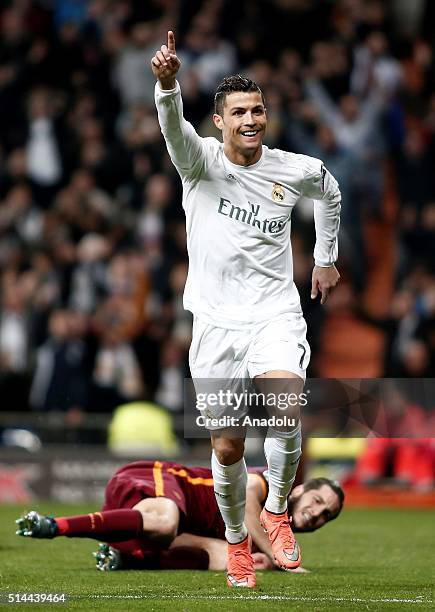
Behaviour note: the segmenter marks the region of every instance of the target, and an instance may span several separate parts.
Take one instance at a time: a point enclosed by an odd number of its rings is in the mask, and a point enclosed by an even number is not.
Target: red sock
[[[142,534],[143,530],[143,524],[142,515],[140,511],[132,509],[120,509],[118,510],[111,510],[75,516],[55,518],[58,528],[58,535],[63,535],[69,537],[85,537],[101,539],[107,542],[126,540],[136,537]]]

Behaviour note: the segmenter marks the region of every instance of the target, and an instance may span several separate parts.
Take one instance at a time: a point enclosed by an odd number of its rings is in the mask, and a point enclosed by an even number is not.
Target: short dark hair
[[[312,490],[316,490],[325,485],[329,486],[332,490],[337,496],[339,501],[339,509],[336,515],[331,517],[330,521],[337,517],[340,513],[344,504],[345,496],[344,492],[342,488],[337,480],[332,480],[328,478],[324,477],[319,477],[317,478],[312,478],[303,483],[304,492]]]
[[[264,106],[265,102],[264,96],[259,86],[252,80],[239,74],[224,78],[217,88],[214,99],[214,103],[215,113],[222,116],[225,103],[226,96],[231,93],[238,92],[247,92],[245,93],[255,92],[260,93]]]

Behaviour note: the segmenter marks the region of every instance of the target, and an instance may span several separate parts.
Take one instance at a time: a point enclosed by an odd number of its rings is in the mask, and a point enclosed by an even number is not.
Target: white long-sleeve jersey
[[[155,96],[160,126],[172,161],[182,179],[183,187],[183,206],[186,217],[187,243],[189,258],[189,272],[184,294],[184,306],[195,315],[218,326],[229,328],[241,328],[248,324],[264,321],[281,314],[301,312],[300,298],[293,280],[293,267],[290,237],[291,215],[294,205],[301,196],[315,199],[314,216],[316,235],[314,258],[317,266],[332,266],[338,255],[337,241],[341,198],[337,182],[318,159],[269,148],[263,145],[261,159],[251,166],[234,165],[225,155],[223,145],[217,139],[199,137],[191,124],[184,119],[180,88],[162,91],[157,82]]]

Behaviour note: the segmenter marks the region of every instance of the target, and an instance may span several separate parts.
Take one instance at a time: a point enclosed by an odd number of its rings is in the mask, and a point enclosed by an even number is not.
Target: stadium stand
[[[295,278],[299,287],[313,353],[310,375],[329,377],[430,377],[434,375],[435,262],[435,60],[433,38],[435,10],[432,2],[276,0],[228,0],[88,0],[8,0],[0,9],[0,392],[7,421],[0,421],[0,429],[11,429],[11,413],[61,414],[76,443],[95,417],[106,425],[117,406],[153,399],[176,417],[182,413],[182,383],[188,373],[187,354],[190,338],[190,315],[183,310],[181,301],[187,266],[185,234],[179,182],[166,154],[155,114],[150,56],[169,26],[176,31],[184,67],[181,75],[186,117],[205,135],[209,135],[212,92],[221,77],[232,72],[246,72],[262,86],[269,106],[269,131],[266,144],[321,157],[339,181],[343,194],[340,263],[343,281],[325,309],[310,300],[313,235],[311,202],[301,202],[293,220]]]

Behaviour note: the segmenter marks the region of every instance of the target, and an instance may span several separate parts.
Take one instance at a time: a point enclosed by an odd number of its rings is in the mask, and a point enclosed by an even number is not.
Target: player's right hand
[[[254,562],[254,569],[258,571],[265,570],[276,569],[273,562],[267,554],[260,552],[253,552],[252,555]]]
[[[161,87],[163,90],[172,89],[175,87],[175,77],[180,67],[181,63],[176,54],[175,41],[175,37],[173,31],[168,31],[168,36],[167,45],[162,45],[159,51],[157,51],[151,60],[151,67],[153,73],[159,82]]]

